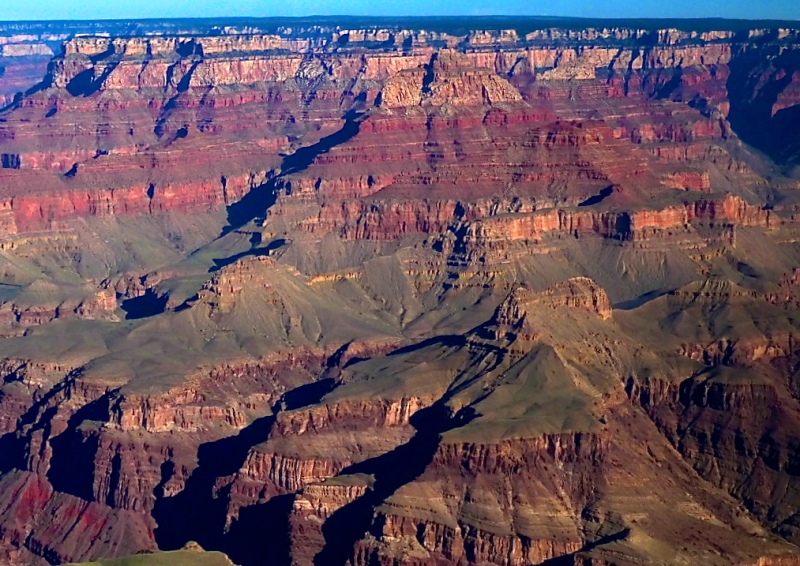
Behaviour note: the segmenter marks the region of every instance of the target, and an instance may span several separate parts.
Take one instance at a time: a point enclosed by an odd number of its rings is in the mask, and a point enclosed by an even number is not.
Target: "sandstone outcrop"
[[[107,24],[107,36],[81,24],[0,24],[0,307],[0,561],[37,566],[181,549],[191,540],[240,564],[444,566],[458,563],[509,566],[557,561],[579,564],[796,564],[800,537],[796,442],[800,418],[797,346],[800,294],[796,135],[790,126],[800,104],[798,34],[795,30],[515,29],[498,21],[471,31],[297,21],[244,21]]]

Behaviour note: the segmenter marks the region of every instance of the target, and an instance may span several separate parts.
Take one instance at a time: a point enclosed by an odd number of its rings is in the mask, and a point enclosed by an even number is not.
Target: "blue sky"
[[[347,15],[487,15],[491,14],[599,17],[714,17],[800,20],[800,0],[678,0],[222,0],[7,0],[0,12],[0,20],[39,19],[161,18],[168,17],[263,16]]]

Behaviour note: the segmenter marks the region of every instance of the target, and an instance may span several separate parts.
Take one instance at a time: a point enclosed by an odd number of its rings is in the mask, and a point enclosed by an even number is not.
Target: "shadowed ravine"
[[[342,128],[336,132],[321,139],[316,143],[306,147],[302,147],[283,158],[279,175],[270,178],[264,183],[252,189],[241,199],[227,208],[228,224],[223,230],[222,236],[258,218],[266,216],[267,210],[276,202],[279,181],[288,175],[295,174],[307,169],[318,156],[328,152],[335,147],[344,144],[358,134],[361,122],[366,114],[354,111],[350,111],[344,116],[345,122]]]
[[[747,565],[800,566],[800,86],[800,24],[789,22],[593,20],[506,18],[274,18],[109,22],[0,22],[0,218],[0,566],[94,565],[291,566]]]
[[[777,47],[765,46],[758,50],[752,50],[742,54],[732,60],[730,66],[730,77],[727,83],[731,103],[729,119],[732,128],[742,140],[768,155],[778,163],[785,164],[796,163],[799,158],[800,136],[796,127],[800,110],[796,105],[774,113],[775,105],[778,101],[779,97],[790,85],[795,72],[800,71],[800,54],[792,50],[783,52]],[[762,76],[753,72],[754,68],[773,75],[774,80],[763,85],[759,84]]]
[[[601,546],[624,540],[630,535],[630,529],[626,528],[616,533],[602,537],[595,541],[585,545],[577,552],[564,555],[553,558],[541,563],[541,566],[574,566],[577,562],[579,555],[590,551]]]
[[[178,550],[191,540],[197,542],[205,549],[225,552],[239,566],[255,566],[263,564],[264,556],[270,556],[270,564],[289,564],[288,516],[293,500],[292,494],[275,497],[262,504],[251,505],[240,510],[238,519],[227,530],[226,523],[230,484],[216,491],[217,480],[235,475],[242,468],[251,449],[266,440],[280,410],[293,410],[317,403],[337,385],[333,379],[324,378],[287,392],[273,407],[275,414],[258,419],[235,435],[201,445],[198,450],[198,465],[187,481],[183,491],[171,497],[164,497],[164,487],[174,473],[174,464],[165,461],[161,469],[161,481],[154,491],[157,499],[152,515],[158,525],[155,531],[156,542],[160,550]],[[330,363],[338,363],[337,353],[333,355]]]
[[[445,428],[448,421],[444,407],[431,407],[416,414],[411,420],[417,431],[410,441],[385,454],[350,467],[344,470],[343,474],[353,473],[372,474],[375,478],[375,484],[364,495],[334,512],[322,526],[325,543],[324,547],[314,558],[314,566],[333,566],[344,565],[352,557],[354,545],[370,530],[374,513],[374,509],[405,484],[418,477],[432,460],[440,441],[439,432]]]
[[[419,411],[411,417],[410,422],[416,430],[415,435],[406,443],[382,455],[351,466],[342,471],[341,475],[354,474],[372,475],[375,479],[373,486],[362,496],[334,512],[321,527],[326,541],[324,547],[314,558],[314,566],[343,566],[352,560],[355,545],[368,532],[379,537],[380,525],[373,524],[374,510],[403,486],[418,478],[431,462],[439,446],[442,433],[465,424],[463,419],[452,417],[448,408],[441,402]]]
[[[168,462],[162,465],[162,479],[156,491],[157,502],[152,514],[158,525],[154,535],[160,550],[177,550],[190,541],[195,541],[207,549],[225,549],[226,543],[224,531],[227,503],[227,493],[220,493],[215,497],[213,492],[216,480],[236,473],[242,466],[250,449],[254,446],[265,441],[274,422],[274,416],[268,416],[255,421],[237,435],[201,445],[198,451],[198,466],[187,481],[184,490],[172,497],[163,497],[163,487],[173,474],[172,464]]]
[[[270,556],[269,564],[288,565],[290,561],[289,517],[295,494],[273,497],[266,502],[241,508],[237,519],[226,529],[230,484],[218,490],[218,479],[234,476],[242,467],[251,449],[267,440],[278,413],[316,404],[338,384],[334,378],[324,377],[319,380],[294,389],[284,394],[274,407],[275,414],[255,421],[237,435],[201,445],[198,451],[198,466],[187,481],[184,490],[172,497],[163,497],[164,486],[175,472],[170,461],[162,465],[162,479],[154,494],[158,498],[152,515],[159,527],[154,532],[160,550],[176,550],[190,541],[197,542],[206,549],[223,551],[239,566],[256,566],[264,564],[264,556]],[[364,495],[333,513],[321,527],[326,544],[314,558],[315,566],[334,566],[346,564],[352,557],[356,543],[375,526],[373,520],[375,509],[400,488],[420,476],[432,460],[439,446],[441,433],[465,424],[466,413],[453,416],[441,401],[412,415],[410,422],[417,432],[408,442],[386,453],[343,469],[340,475],[361,474],[374,476],[376,482]],[[340,366],[341,352],[336,352],[329,361],[325,375]]]

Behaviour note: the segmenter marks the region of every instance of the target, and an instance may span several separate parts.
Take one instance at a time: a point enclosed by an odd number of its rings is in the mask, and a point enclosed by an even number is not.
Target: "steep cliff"
[[[798,326],[798,205],[791,119],[799,101],[794,61],[800,39],[794,30],[562,29],[407,29],[399,25],[363,27],[297,21],[290,26],[251,21],[206,28],[204,22],[144,23],[129,33],[109,24],[108,38],[73,26],[58,40],[37,32],[1,41],[3,57],[20,60],[0,84],[17,85],[41,47],[66,40],[47,66],[43,82],[12,100],[0,115],[0,555],[13,564],[54,564],[181,549],[191,540],[240,564],[359,565],[534,564],[797,564]]]

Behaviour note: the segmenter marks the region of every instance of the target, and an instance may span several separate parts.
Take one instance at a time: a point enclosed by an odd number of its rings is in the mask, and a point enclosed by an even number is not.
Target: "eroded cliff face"
[[[434,338],[402,349],[390,343],[354,344],[345,348],[297,349],[253,363],[227,363],[160,394],[134,385],[100,381],[93,374],[74,371],[31,405],[4,437],[4,541],[23,560],[71,561],[179,546],[195,538],[248,564],[266,551],[296,563],[458,563],[527,564],[581,552],[600,559],[605,544],[623,544],[626,553],[649,553],[655,539],[666,550],[699,529],[704,535],[673,556],[703,556],[723,564],[792,552],[768,536],[733,500],[696,476],[632,399],[646,397],[622,378],[649,358],[652,345],[617,328],[606,292],[589,278],[573,278],[546,290],[515,289],[484,325],[461,339]],[[736,412],[749,405],[748,395],[683,389],[678,393],[720,412]],[[740,296],[710,286],[674,294],[670,300]],[[703,536],[732,536],[726,555],[714,555]],[[667,362],[656,367],[668,382],[682,374]],[[641,406],[672,401],[670,385]],[[642,513],[640,497],[650,498],[653,512]],[[517,395],[530,387],[540,392],[534,400]],[[124,543],[111,547],[102,542],[124,534]],[[758,403],[773,407],[777,398],[760,395]],[[3,412],[12,411],[11,398],[4,390]],[[276,535],[263,535],[262,525],[273,525]],[[57,528],[46,517],[63,517]],[[227,275],[239,278],[239,267]]]
[[[399,490],[382,507],[376,520],[380,526],[374,541],[368,541],[359,552],[358,562],[368,563],[369,545],[373,555],[384,556],[383,560],[396,555],[409,557],[413,550],[432,563],[437,559],[455,563],[465,560],[474,563],[517,564],[540,563],[559,556],[575,553],[585,545],[584,535],[576,527],[577,509],[583,509],[594,488],[590,483],[599,477],[596,468],[605,455],[607,442],[592,435],[547,435],[539,438],[504,442],[498,445],[454,444],[442,443],[425,474],[413,483]],[[427,493],[442,501],[464,499],[463,508],[445,506],[428,511],[424,503]],[[566,485],[548,473],[552,468],[575,478]],[[498,481],[503,485],[506,501],[496,499],[502,492],[486,488]],[[550,510],[545,516],[535,512],[532,506],[543,504]],[[448,470],[464,470],[455,477],[449,475]],[[417,512],[408,516],[410,504]]]
[[[620,29],[445,32],[306,28],[72,38],[49,64],[45,81],[11,104],[0,116],[0,333],[0,540],[11,563],[63,563],[183,547],[189,540],[228,553],[237,564],[362,565],[531,564],[563,559],[577,564],[674,563],[791,565],[797,563],[796,445],[799,389],[795,374],[798,295],[796,180],[788,176],[791,154],[761,158],[746,147],[796,109],[796,32],[788,29],[747,33]],[[39,36],[1,43],[35,45]]]
[[[613,323],[604,318],[602,293],[592,281],[577,279],[542,293],[514,293],[487,324],[487,329],[514,329],[513,335],[493,333],[512,360],[487,363],[491,357],[485,341],[488,332],[479,329],[468,341],[475,365],[455,371],[456,380],[439,400],[410,419],[417,432],[405,443],[379,459],[367,460],[305,486],[293,500],[290,516],[291,538],[289,549],[293,563],[414,564],[484,563],[509,565],[539,563],[564,555],[583,561],[618,561],[603,553],[603,545],[621,542],[634,555],[653,545],[662,549],[662,559],[675,560],[697,553],[714,563],[714,551],[693,549],[688,536],[702,524],[725,539],[740,528],[755,534],[755,521],[725,507],[733,502],[699,490],[695,472],[669,445],[650,419],[627,401],[620,382],[578,386],[604,389],[593,405],[604,414],[600,422],[580,424],[581,431],[542,432],[552,424],[537,418],[522,425],[533,413],[520,412],[502,391],[525,373],[518,368],[533,359],[540,398],[560,402],[549,397],[547,381],[558,375],[558,362],[541,344],[551,344],[556,354],[565,348],[551,328],[567,324],[602,341],[617,361],[649,358],[634,346],[628,354],[624,345],[597,332]],[[482,392],[472,410],[465,410],[462,394],[477,382]],[[603,365],[601,348],[580,360],[584,371]],[[666,467],[670,470],[670,481],[661,484],[647,479]],[[455,413],[435,415],[441,404],[462,407]],[[354,370],[356,381],[343,385],[338,396],[357,388],[359,370]],[[747,543],[734,535],[739,547],[765,548],[763,541]],[[747,563],[746,554],[723,558],[720,562]],[[540,328],[536,335],[524,332],[529,318]],[[403,386],[415,386],[410,369]],[[787,560],[790,564],[795,558],[763,558],[764,562]],[[568,419],[564,428],[575,428],[577,421]],[[670,363],[660,369],[670,373]]]
[[[268,179],[281,166],[277,153],[290,149],[298,138],[312,149],[316,140],[336,130],[345,111],[377,107],[347,151],[319,155],[311,169],[318,179],[345,186],[350,199],[409,185],[475,187],[512,183],[520,192],[536,192],[539,210],[555,199],[578,205],[612,184],[638,195],[645,185],[718,193],[739,185],[760,194],[763,181],[727,152],[731,129],[726,119],[733,98],[740,108],[751,91],[729,72],[732,62],[737,73],[778,55],[727,34],[690,34],[674,31],[595,30],[584,35],[553,30],[527,35],[488,32],[454,39],[399,30],[364,33],[319,30],[312,40],[292,38],[291,32],[203,37],[74,38],[66,42],[62,53],[51,62],[43,87],[10,107],[1,129],[7,236],[54,227],[55,222],[82,216],[203,211],[230,204],[258,186],[269,192]],[[303,227],[316,233],[339,232],[353,239],[392,238],[392,226],[409,226],[412,232],[439,231],[457,205],[445,208],[446,218],[431,224],[431,211],[414,202],[421,197],[402,190],[400,203],[377,203],[374,213],[350,201],[327,207],[323,214],[303,205],[309,216]],[[771,115],[792,109],[791,87],[783,85],[785,75],[777,72],[764,78],[782,85]],[[363,163],[362,179],[372,179],[366,192],[336,171],[353,162]],[[465,157],[479,168],[469,180],[462,171],[454,182],[447,163],[465,165]],[[779,34],[781,58],[793,54],[794,34]],[[597,99],[614,99],[607,113],[597,115]],[[508,171],[508,161],[518,166],[545,165],[531,171]],[[600,48],[590,43],[598,36],[618,45]],[[313,178],[292,180],[295,187],[320,184]],[[518,142],[531,135],[541,141],[530,148]],[[384,150],[394,143],[408,148],[407,154]],[[386,35],[384,48],[362,47]],[[504,172],[480,164],[497,160],[503,165]],[[653,40],[656,46],[632,47],[626,44]],[[422,170],[410,166],[413,159],[428,163]],[[527,183],[549,188],[522,189]],[[677,163],[671,171],[660,162]],[[520,152],[531,154],[517,164]],[[440,49],[442,41],[455,49]],[[536,131],[521,125],[538,124]],[[575,45],[547,45],[556,41]]]

